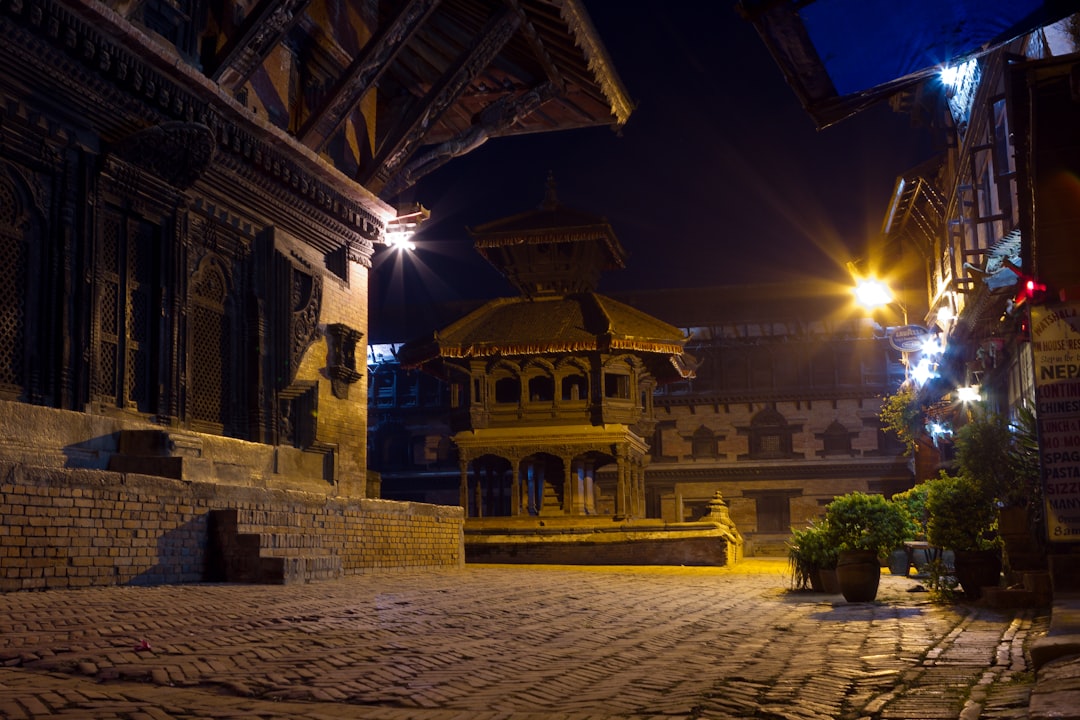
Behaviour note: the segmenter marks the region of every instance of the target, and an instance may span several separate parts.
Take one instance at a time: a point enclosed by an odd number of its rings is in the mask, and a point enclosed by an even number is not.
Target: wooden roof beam
[[[300,18],[311,0],[262,0],[246,18],[239,31],[221,50],[206,74],[226,89],[234,92],[242,86],[287,34]]]
[[[407,118],[395,128],[396,132],[382,143],[371,167],[358,178],[362,184],[377,193],[386,186],[391,177],[400,169],[437,120],[460,96],[468,84],[492,62],[522,24],[521,13],[508,8],[489,21],[455,63],[411,110]]]
[[[398,53],[411,39],[438,5],[441,0],[410,0],[401,9],[395,18],[377,31],[347,68],[319,108],[314,109],[302,125],[297,135],[300,141],[317,152],[321,151],[346,117],[376,83],[383,72]]]
[[[559,89],[553,82],[547,82],[515,97],[504,96],[484,109],[471,127],[452,138],[419,155],[393,176],[385,188],[386,197],[393,197],[414,184],[426,175],[440,167],[453,158],[466,154],[491,138],[499,136],[521,118],[528,116],[549,100],[561,93]]]

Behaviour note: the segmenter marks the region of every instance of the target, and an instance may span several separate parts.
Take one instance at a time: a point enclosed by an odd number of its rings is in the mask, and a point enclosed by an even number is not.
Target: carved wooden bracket
[[[361,332],[340,323],[328,324],[326,329],[329,347],[327,371],[331,379],[333,395],[339,399],[348,399],[350,385],[358,381],[362,375],[356,369],[355,353],[357,344],[363,336]]]
[[[182,190],[191,186],[206,170],[214,159],[216,148],[216,141],[209,127],[200,123],[177,121],[169,121],[137,132],[130,136],[117,147],[116,155],[123,160],[152,173],[174,187]]]

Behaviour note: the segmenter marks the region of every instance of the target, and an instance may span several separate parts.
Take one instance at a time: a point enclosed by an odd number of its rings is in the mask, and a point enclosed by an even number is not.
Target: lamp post
[[[895,305],[901,312],[903,324],[901,328],[889,328],[886,333],[892,347],[901,352],[904,369],[904,380],[906,384],[912,377],[909,361],[909,352],[918,351],[925,340],[926,329],[916,329],[909,325],[907,307],[894,294],[885,282],[873,277],[862,277],[855,271],[853,262],[848,264],[855,284],[853,291],[857,304],[869,311],[889,305]],[[925,379],[919,380],[918,375],[921,368],[916,368],[916,381],[922,383]]]

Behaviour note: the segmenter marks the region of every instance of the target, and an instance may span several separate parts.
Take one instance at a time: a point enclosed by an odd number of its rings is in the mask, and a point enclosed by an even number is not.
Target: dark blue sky
[[[607,218],[629,254],[628,269],[605,276],[600,291],[723,285],[844,276],[844,262],[861,253],[868,239],[878,232],[896,176],[925,159],[929,150],[906,116],[893,113],[885,103],[823,130],[817,130],[751,25],[736,15],[733,5],[705,2],[649,3],[620,0],[584,0],[636,108],[620,137],[606,127],[493,140],[426,177],[414,191],[433,216],[418,238],[417,256],[408,260],[422,271],[395,275],[382,260],[374,284],[373,302],[394,303],[406,296],[418,303],[512,294],[507,284],[473,252],[466,228],[535,207],[543,199],[547,174],[553,172],[562,204]]]

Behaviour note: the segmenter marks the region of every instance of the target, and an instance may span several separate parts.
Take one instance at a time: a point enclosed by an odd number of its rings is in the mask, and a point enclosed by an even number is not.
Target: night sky
[[[738,17],[732,4],[707,2],[649,3],[620,0],[584,0],[592,19],[636,108],[619,136],[607,127],[491,140],[465,157],[454,160],[422,180],[410,197],[431,210],[431,219],[418,236],[416,254],[400,260],[385,250],[377,251],[372,297],[372,331],[393,318],[388,311],[380,322],[376,315],[407,298],[410,305],[510,295],[511,287],[474,252],[466,229],[538,206],[544,197],[547,174],[553,173],[562,204],[607,218],[629,255],[627,269],[604,276],[601,292],[792,281],[820,277],[842,280],[846,261],[862,255],[867,242],[879,232],[896,177],[926,158],[930,152],[923,136],[884,103],[823,130],[816,129],[751,24]]]

